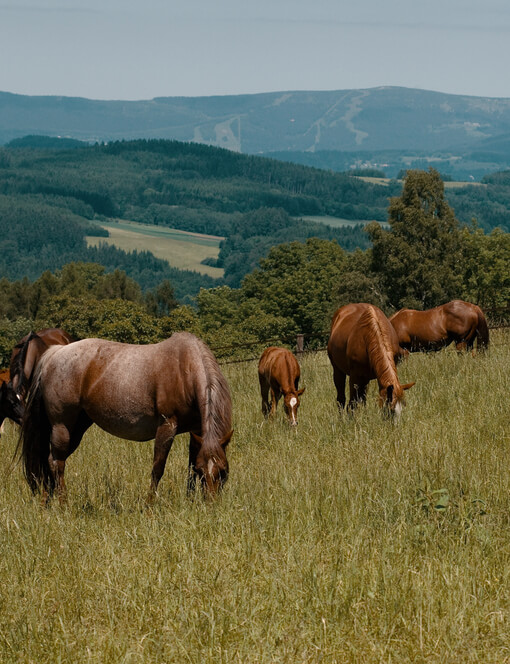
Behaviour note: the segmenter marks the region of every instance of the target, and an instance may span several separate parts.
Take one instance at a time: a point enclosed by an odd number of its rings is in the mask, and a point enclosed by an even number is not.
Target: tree
[[[244,299],[255,298],[266,313],[289,320],[292,324],[287,327],[294,332],[299,332],[322,340],[328,332],[332,312],[337,307],[334,294],[345,274],[347,265],[346,254],[336,241],[322,240],[311,238],[304,243],[294,242],[274,247],[266,258],[260,262],[260,268],[245,277],[241,289],[241,293]]]
[[[462,289],[462,237],[456,217],[444,197],[444,185],[438,172],[432,169],[428,171],[408,171],[401,196],[392,198],[389,207],[389,223],[392,230],[386,230],[376,223],[370,224],[367,229],[373,243],[372,258],[372,271],[379,277],[390,306],[396,309],[403,307],[426,309],[460,296]]]
[[[497,229],[488,235],[483,234],[483,230],[475,228],[472,233],[463,228],[464,269],[462,298],[480,305],[483,308],[497,308],[509,306],[510,301],[510,234]]]

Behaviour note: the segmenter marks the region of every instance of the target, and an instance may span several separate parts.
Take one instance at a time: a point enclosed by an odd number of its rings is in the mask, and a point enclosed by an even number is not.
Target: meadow
[[[324,351],[302,358],[302,396],[298,428],[291,430],[280,410],[273,421],[262,420],[255,362],[223,366],[233,395],[235,434],[229,448],[230,478],[220,499],[211,504],[186,496],[187,436],[178,436],[171,452],[157,502],[150,511],[145,507],[153,445],[118,440],[93,427],[67,464],[68,505],[43,508],[29,492],[19,464],[11,464],[17,440],[15,426],[8,426],[0,442],[3,473],[0,495],[0,661],[4,663],[96,662],[105,663],[305,663],[386,662],[498,663],[510,661],[510,479],[509,456],[510,333],[494,331],[491,352],[473,357],[448,350],[435,354],[414,354],[398,368],[402,382],[416,381],[399,425],[383,419],[377,405],[375,384],[370,387],[367,406],[350,416],[337,413],[331,368]]]
[[[223,269],[202,264],[203,260],[207,258],[217,258],[219,253],[219,247],[222,237],[189,232],[160,226],[139,223],[121,220],[117,222],[104,222],[100,225],[107,229],[110,234],[108,238],[87,236],[87,246],[96,246],[104,242],[111,244],[127,252],[138,251],[148,251],[158,258],[168,261],[175,268],[193,270],[217,278],[223,277]]]

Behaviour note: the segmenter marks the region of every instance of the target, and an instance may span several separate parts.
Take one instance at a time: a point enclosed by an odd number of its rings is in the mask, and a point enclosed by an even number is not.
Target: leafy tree
[[[332,312],[336,307],[334,294],[345,273],[347,263],[346,254],[336,241],[329,241],[312,238],[303,243],[293,242],[275,247],[269,253],[267,258],[262,260],[259,268],[245,277],[241,289],[242,296],[247,299],[253,298],[259,301],[266,313],[292,321],[289,332],[302,333],[317,338],[324,338],[328,331]]]
[[[377,275],[386,294],[390,306],[396,309],[403,307],[426,309],[459,296],[462,289],[462,236],[456,219],[444,196],[444,185],[437,170],[431,169],[427,171],[408,171],[401,196],[392,199],[389,208],[389,222],[391,230],[385,230],[377,223],[370,224],[367,230],[373,242],[372,259],[372,271]]]
[[[474,228],[473,232],[463,229],[464,272],[462,298],[478,304],[483,308],[499,308],[508,306],[510,302],[510,234],[496,229],[489,235],[484,235],[483,230]]]

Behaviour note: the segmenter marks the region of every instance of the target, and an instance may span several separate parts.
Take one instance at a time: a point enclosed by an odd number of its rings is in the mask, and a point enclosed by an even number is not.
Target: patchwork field
[[[167,260],[172,267],[193,270],[218,278],[223,276],[223,269],[200,264],[202,260],[209,257],[217,258],[219,251],[219,244],[223,238],[215,236],[187,232],[160,226],[142,224],[128,221],[121,221],[113,223],[101,223],[102,227],[107,229],[110,234],[110,238],[87,237],[88,246],[95,246],[102,242],[106,242],[126,251],[148,251],[152,253],[158,258]]]
[[[291,430],[279,409],[274,422],[262,420],[255,362],[223,366],[233,394],[235,435],[229,447],[230,478],[220,499],[211,505],[186,497],[187,436],[177,436],[153,511],[143,507],[151,468],[152,444],[120,441],[93,427],[67,464],[68,506],[44,508],[31,496],[19,466],[11,463],[17,440],[13,425],[1,439],[0,453],[4,472],[0,490],[0,661],[4,663],[96,662],[109,663],[339,663],[501,663],[510,660],[510,483],[508,405],[510,386],[510,333],[494,332],[491,352],[474,357],[449,350],[434,354],[414,354],[398,368],[402,382],[417,381],[407,395],[407,406],[398,426],[382,418],[376,402],[375,384],[371,386],[367,405],[352,416],[337,413],[331,368],[324,352],[303,357],[302,366],[303,395],[298,428]]]

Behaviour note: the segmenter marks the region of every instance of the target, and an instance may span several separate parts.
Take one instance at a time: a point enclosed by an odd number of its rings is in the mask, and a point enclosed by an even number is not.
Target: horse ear
[[[230,441],[231,438],[233,434],[233,428],[224,438],[220,440],[220,445],[225,449]]]
[[[203,442],[203,438],[197,434],[193,433],[195,432],[190,432],[190,441],[194,446],[199,448],[201,447]]]
[[[403,390],[407,390],[414,386],[415,384],[415,382],[412,382],[401,386]]]
[[[300,389],[297,392],[298,396],[301,396],[305,390],[306,388],[304,387]]]

